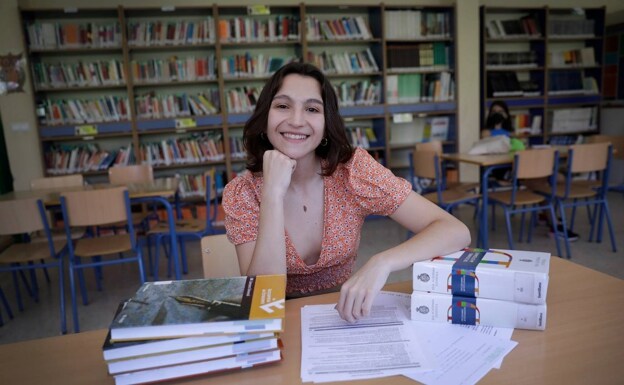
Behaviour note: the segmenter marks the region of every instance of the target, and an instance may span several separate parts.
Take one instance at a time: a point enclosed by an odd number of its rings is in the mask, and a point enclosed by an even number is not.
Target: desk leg
[[[169,231],[171,254],[170,256],[173,260],[175,280],[179,280],[182,279],[179,254],[178,253],[177,235],[175,228],[175,219],[172,206],[168,200],[162,197],[146,197],[144,198],[136,198],[132,200],[134,203],[155,202],[162,204],[166,210],[168,219]],[[176,205],[178,201],[177,194],[176,194]]]

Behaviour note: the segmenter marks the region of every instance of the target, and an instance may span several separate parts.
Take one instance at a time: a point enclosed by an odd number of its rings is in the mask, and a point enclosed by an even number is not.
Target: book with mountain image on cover
[[[549,271],[550,253],[515,250],[493,249],[472,249],[468,248],[445,256],[434,257],[430,260],[413,263],[413,290],[426,291],[471,297],[487,298],[533,304],[545,304],[549,279]]]
[[[242,354],[224,358],[181,364],[120,374],[114,376],[116,385],[126,385],[141,384],[200,375],[221,372],[244,369],[280,361],[282,357],[280,348],[271,350],[247,354]]]
[[[110,327],[112,342],[134,340],[161,339],[205,335],[278,332],[283,331],[286,275],[268,275],[266,276],[247,276],[189,280],[148,282],[142,285],[132,298],[126,302],[122,310],[114,319]]]

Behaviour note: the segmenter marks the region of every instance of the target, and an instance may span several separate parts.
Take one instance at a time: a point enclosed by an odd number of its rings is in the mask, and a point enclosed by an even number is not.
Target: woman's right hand
[[[264,185],[263,190],[275,197],[284,197],[290,184],[292,174],[296,167],[297,162],[277,150],[266,150],[263,156],[263,175]]]

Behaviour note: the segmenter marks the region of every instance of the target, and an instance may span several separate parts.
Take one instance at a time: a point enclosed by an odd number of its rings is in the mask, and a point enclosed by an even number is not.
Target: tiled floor
[[[0,283],[13,309],[16,318],[9,320],[3,308],[0,307],[5,324],[0,330],[0,344],[59,335],[58,293],[55,276],[51,274],[52,283],[48,286],[41,275],[40,303],[35,303],[29,298],[25,298],[25,309],[22,313],[17,310],[11,276],[3,273],[0,277]],[[624,195],[612,193],[609,198],[610,206],[619,250],[616,254],[611,251],[608,235],[605,229],[605,238],[601,244],[587,242],[589,229],[584,209],[578,213],[576,230],[581,236],[580,240],[572,244],[572,261],[624,280]],[[95,290],[91,274],[87,274],[90,302],[88,306],[79,306],[81,330],[85,331],[108,327],[117,304],[121,300],[130,296],[138,288],[138,274],[135,266],[127,265],[119,265],[104,268],[104,290],[100,292]],[[392,221],[385,219],[374,219],[366,222],[361,241],[358,266],[364,263],[368,258],[376,253],[399,243],[405,239],[406,232]],[[548,236],[548,227],[540,226],[535,229],[532,243],[516,243],[515,247],[519,249],[545,251],[556,254],[554,240]],[[490,246],[496,248],[507,248],[507,243],[502,210],[498,210],[497,231],[490,232]],[[198,242],[188,244],[190,273],[185,278],[199,278],[201,274],[201,266]],[[476,237],[471,208],[464,208],[457,212],[458,217],[471,227],[474,241]],[[390,281],[411,280],[411,268],[393,273],[390,277]],[[68,310],[68,320],[71,331],[71,322]]]

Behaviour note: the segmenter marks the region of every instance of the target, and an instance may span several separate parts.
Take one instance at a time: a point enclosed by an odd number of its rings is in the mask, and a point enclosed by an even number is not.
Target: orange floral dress
[[[300,257],[285,230],[287,269],[287,286],[286,291],[288,295],[306,294],[328,289],[343,284],[351,275],[359,247],[361,230],[365,218],[369,215],[374,214],[387,216],[392,214],[403,202],[412,190],[409,182],[396,176],[389,170],[379,163],[365,150],[357,148],[348,163],[340,164],[332,175],[324,178],[324,231],[320,258],[315,265],[307,265]],[[225,224],[229,240],[236,245],[253,241],[257,238],[263,179],[261,173],[245,173],[238,176],[226,185],[223,195],[223,205],[226,216]]]

